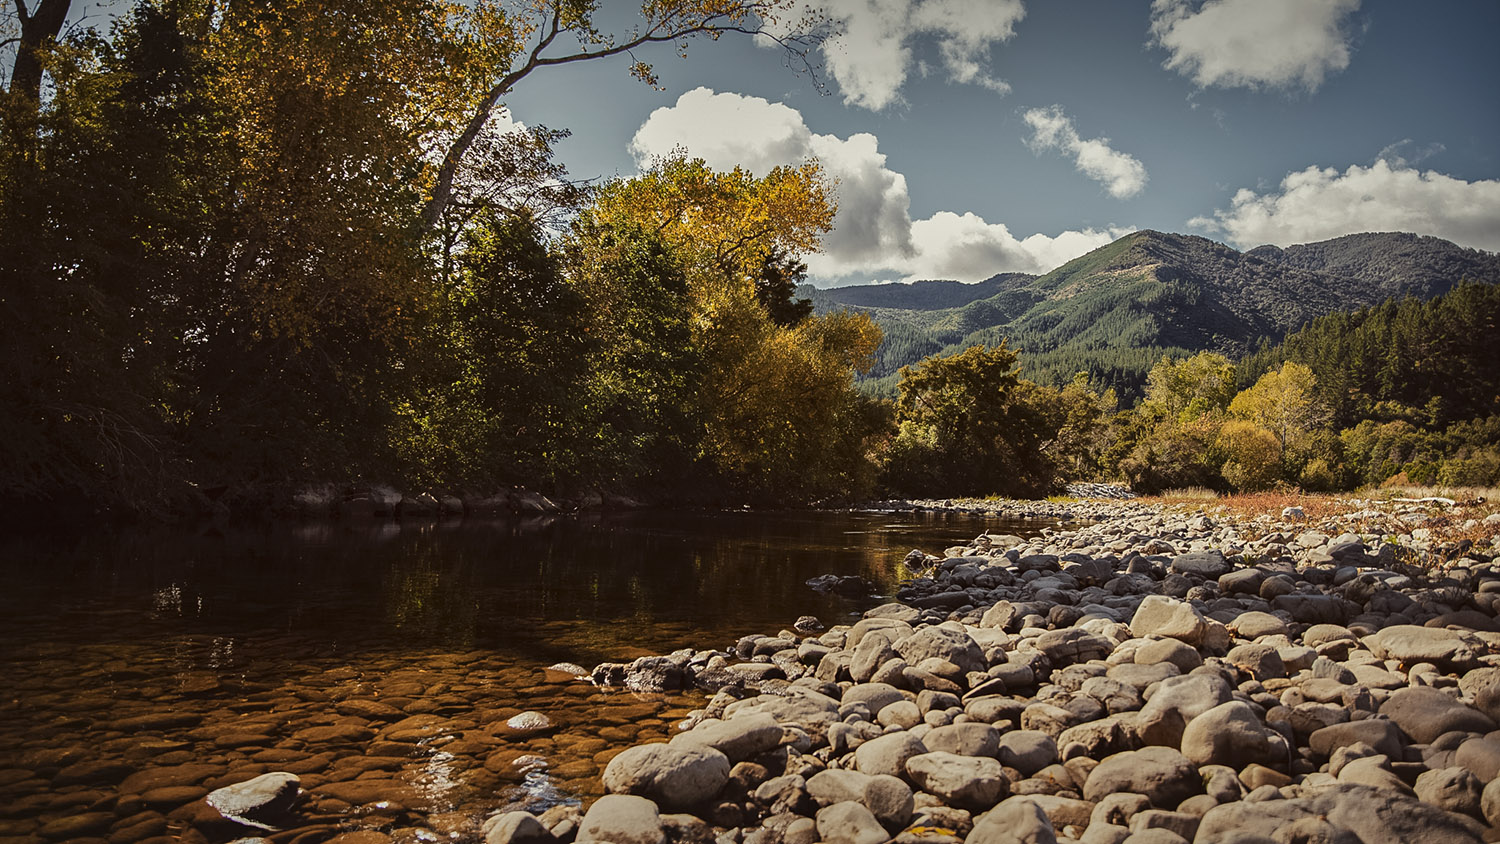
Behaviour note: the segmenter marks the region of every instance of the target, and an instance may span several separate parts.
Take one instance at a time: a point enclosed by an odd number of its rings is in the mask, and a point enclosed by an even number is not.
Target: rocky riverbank
[[[1048,531],[1039,541],[989,533],[935,556],[914,552],[904,563],[924,572],[904,584],[897,601],[871,609],[856,623],[819,631],[812,618],[772,636],[747,636],[726,652],[685,652],[596,668],[594,680],[644,690],[696,684],[717,691],[706,707],[689,716],[669,742],[634,746],[612,758],[602,776],[609,793],[589,807],[498,814],[485,825],[489,844],[512,841],[928,842],[1084,842],[1088,844],[1473,842],[1500,840],[1500,623],[1499,516],[1428,503],[1333,502],[1345,511],[1310,522],[1302,509],[1240,518],[1125,503],[1101,505],[1110,515],[1082,529]]]
[[[1137,500],[1134,495],[1120,487],[1090,484],[1080,488],[1075,497],[1052,500],[1029,500],[989,498],[899,499],[865,502],[859,509],[880,512],[922,512],[949,513],[1017,520],[1084,523],[1132,517],[1157,512],[1155,505]]]

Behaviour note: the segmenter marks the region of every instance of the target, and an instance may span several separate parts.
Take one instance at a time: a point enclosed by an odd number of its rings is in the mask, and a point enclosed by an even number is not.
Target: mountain
[[[1362,234],[1282,249],[1268,245],[1244,252],[1202,237],[1141,230],[1039,276],[1005,273],[975,285],[936,281],[823,289],[799,288],[799,294],[813,299],[818,312],[846,309],[868,312],[887,333],[865,387],[879,394],[893,393],[899,368],[928,356],[1006,339],[1021,351],[1026,376],[1045,383],[1064,383],[1082,370],[1096,384],[1114,387],[1127,398],[1140,392],[1146,371],[1163,355],[1213,350],[1238,358],[1267,341],[1275,341],[1316,317],[1403,297],[1430,299],[1464,280],[1500,284],[1500,256],[1458,246],[1445,240],[1400,233]]]
[[[1246,254],[1286,266],[1364,280],[1378,285],[1385,298],[1411,296],[1422,299],[1434,298],[1451,290],[1460,279],[1493,281],[1500,276],[1500,255],[1462,247],[1440,238],[1406,233],[1367,233],[1350,235],[1316,243],[1290,246],[1284,249],[1268,245],[1249,250]]]
[[[1024,285],[1037,277],[1027,273],[1002,273],[976,283],[969,283],[947,280],[931,280],[906,283],[890,283],[861,285],[823,290],[808,287],[815,295],[832,294],[828,300],[859,308],[879,308],[927,311],[961,307],[977,300],[987,298],[1012,288]]]

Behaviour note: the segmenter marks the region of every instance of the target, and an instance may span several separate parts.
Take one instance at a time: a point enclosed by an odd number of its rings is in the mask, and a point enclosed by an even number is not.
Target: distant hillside
[[[1273,246],[1263,246],[1250,250],[1245,254],[1294,268],[1354,278],[1378,284],[1384,298],[1408,296],[1429,299],[1449,292],[1461,279],[1494,283],[1500,279],[1500,255],[1462,247],[1440,238],[1406,233],[1366,233],[1346,236],[1316,243],[1296,245],[1283,249]]]
[[[819,312],[848,308],[869,312],[887,334],[866,388],[878,393],[893,392],[898,368],[932,354],[1005,339],[1022,350],[1026,376],[1048,383],[1064,383],[1081,370],[1096,383],[1114,387],[1126,398],[1137,394],[1151,365],[1163,355],[1215,350],[1237,358],[1266,340],[1274,341],[1319,316],[1407,296],[1425,299],[1442,294],[1462,280],[1500,283],[1500,256],[1464,248],[1440,239],[1399,233],[1357,235],[1284,249],[1263,246],[1245,253],[1202,237],[1146,231],[1131,234],[1038,277],[1015,274],[995,277],[974,286],[942,281],[815,290],[811,295]]]
[[[977,283],[969,283],[947,280],[932,280],[907,283],[886,283],[822,289],[805,286],[798,291],[799,295],[863,309],[882,308],[928,311],[961,307],[974,301],[995,295],[1005,290],[1024,285],[1037,276],[1023,273],[1003,273]]]

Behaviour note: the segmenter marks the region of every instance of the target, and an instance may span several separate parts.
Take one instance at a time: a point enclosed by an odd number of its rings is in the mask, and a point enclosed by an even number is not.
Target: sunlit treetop
[[[832,187],[818,163],[810,161],[796,167],[776,167],[760,178],[741,168],[719,173],[703,162],[679,152],[657,160],[642,176],[605,186],[590,213],[597,222],[608,224],[635,222],[650,229],[704,266],[711,266],[742,278],[759,274],[764,256],[771,252],[800,256],[818,250],[823,233],[829,232],[836,207],[831,195]]]

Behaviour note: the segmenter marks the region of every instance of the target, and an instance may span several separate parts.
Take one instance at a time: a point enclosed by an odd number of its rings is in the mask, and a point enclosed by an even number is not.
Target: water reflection
[[[818,574],[860,574],[888,594],[894,585],[895,565],[910,547],[933,549],[973,536],[985,523],[975,518],[911,517],[910,522],[872,514],[730,514],[642,514],[611,518],[347,525],[320,523],[183,534],[152,531],[80,538],[67,543],[31,538],[4,543],[0,570],[15,587],[0,594],[0,611],[43,627],[65,619],[70,630],[105,639],[131,639],[150,630],[201,633],[220,640],[205,656],[205,669],[231,662],[235,641],[248,630],[274,628],[283,633],[323,639],[344,652],[421,645],[457,649],[480,648],[581,663],[682,646],[723,646],[724,639],[753,631],[775,632],[802,614],[818,615],[833,624],[864,604],[812,593],[803,581]]]

